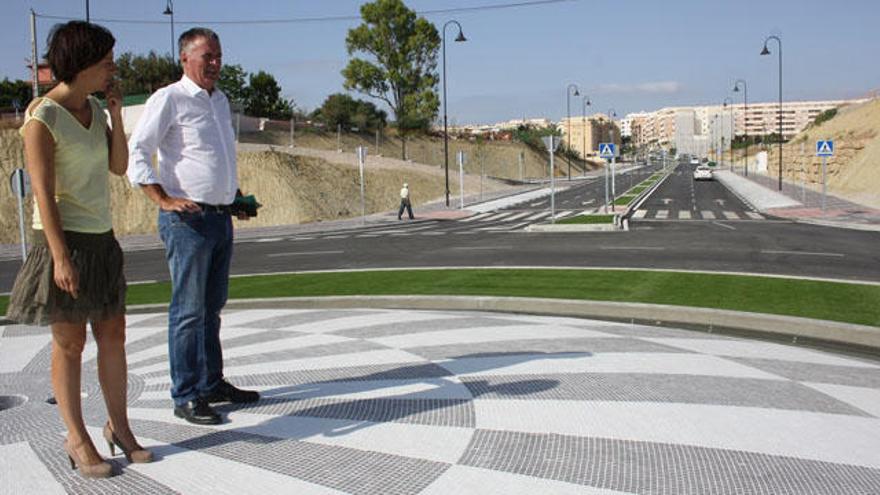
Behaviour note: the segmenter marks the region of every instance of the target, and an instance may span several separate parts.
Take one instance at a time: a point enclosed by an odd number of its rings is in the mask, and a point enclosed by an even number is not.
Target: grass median
[[[366,295],[434,295],[531,297],[644,303],[702,307],[813,318],[880,327],[880,286],[770,277],[629,270],[521,269],[429,269],[293,274],[234,277],[230,283],[230,299],[321,296]],[[170,296],[169,283],[129,285],[127,304],[168,303]],[[9,296],[0,297],[0,314],[5,314]]]

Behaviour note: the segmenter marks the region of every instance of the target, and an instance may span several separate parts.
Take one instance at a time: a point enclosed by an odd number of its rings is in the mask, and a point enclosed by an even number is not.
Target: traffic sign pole
[[[555,223],[555,183],[554,156],[554,152],[555,146],[551,146],[550,155],[550,171],[551,193],[551,223]],[[551,136],[551,141],[556,137]]]
[[[822,157],[822,193],[821,208],[823,215],[825,214],[827,197],[827,157],[833,156],[834,148],[834,144],[832,140],[826,140],[817,141],[816,146],[816,152],[818,156]]]
[[[360,189],[362,212],[362,224],[366,225],[365,208],[365,162],[367,151],[366,147],[362,146],[358,146],[356,151],[359,165],[360,183]]]
[[[465,158],[464,151],[458,151],[457,157],[459,166],[460,180],[460,209],[464,209],[464,176],[463,167]]]
[[[10,176],[10,185],[13,193],[17,197],[19,216],[19,227],[21,243],[20,242],[22,259],[24,262],[27,257],[27,249],[25,225],[24,199],[29,192],[29,186],[25,170],[17,167]]]

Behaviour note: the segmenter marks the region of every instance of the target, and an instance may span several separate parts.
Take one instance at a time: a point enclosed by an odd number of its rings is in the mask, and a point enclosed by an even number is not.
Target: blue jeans
[[[171,392],[175,405],[179,406],[214,391],[223,377],[223,363],[220,339],[220,313],[227,300],[229,269],[232,253],[232,224],[230,214],[204,211],[195,213],[159,211],[158,220],[159,235],[164,243],[172,284],[172,297],[169,309],[169,356],[172,385]]]

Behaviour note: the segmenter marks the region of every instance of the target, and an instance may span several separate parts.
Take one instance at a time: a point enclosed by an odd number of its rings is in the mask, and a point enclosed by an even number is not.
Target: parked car
[[[693,165],[699,165],[700,163],[700,161],[698,157],[692,157],[690,160],[690,164]]]
[[[695,170],[693,176],[694,180],[713,180],[713,174],[711,169],[706,165],[699,165]]]

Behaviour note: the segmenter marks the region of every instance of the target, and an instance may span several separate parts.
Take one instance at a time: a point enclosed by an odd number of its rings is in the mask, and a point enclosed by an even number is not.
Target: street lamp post
[[[747,123],[748,125],[748,110],[747,87],[746,81],[742,79],[736,79],[734,89],[733,87],[733,92],[739,92],[739,86],[742,82],[744,99],[744,107],[743,124],[745,148],[744,151],[744,172],[745,176],[748,176],[748,153],[749,139]]]
[[[567,86],[566,90],[567,112],[567,145],[568,151],[567,155],[568,167],[568,180],[571,180],[571,126],[570,103],[570,96],[580,96],[580,94],[577,85],[572,83]],[[572,87],[574,91],[572,94]]]
[[[448,154],[448,135],[447,112],[446,66],[446,29],[449,24],[454,24],[458,27],[459,31],[458,35],[455,40],[457,42],[462,42],[466,41],[460,23],[454,20],[450,20],[444,24],[443,28],[442,45],[443,84],[443,112],[444,134],[444,156],[445,178],[445,203],[448,208],[450,204]]]
[[[89,23],[90,23],[90,9],[89,0],[86,0],[85,2],[86,22]]]
[[[173,0],[166,0],[166,8],[162,15],[170,16],[171,42],[171,53],[172,61],[176,66],[175,47],[174,22]]]
[[[586,107],[591,105],[590,97],[585,95],[583,98],[582,114],[583,136],[583,149],[582,156],[584,160],[584,164],[586,164],[587,144],[586,137],[587,120],[586,119]],[[584,167],[584,174],[586,171],[586,165]]]
[[[778,36],[772,35],[765,39],[763,49],[759,55],[768,55],[772,52],[768,51],[767,42],[771,39],[776,41],[778,45],[779,91],[778,129],[779,137],[779,167],[778,190],[782,191],[782,174],[783,152],[782,146],[783,142],[783,133],[782,120],[783,116],[782,101],[782,44],[781,40]]]

